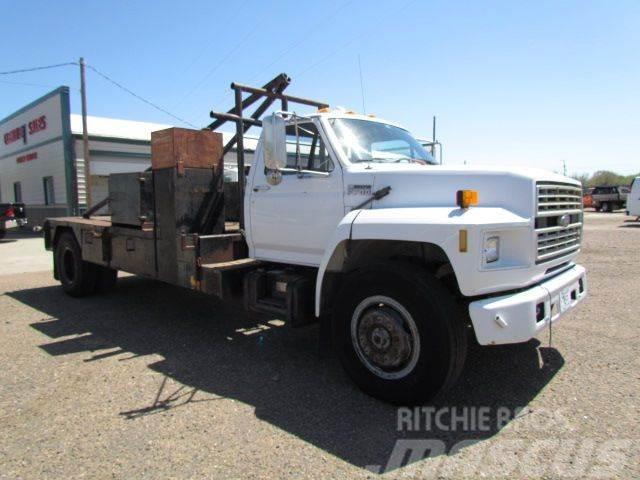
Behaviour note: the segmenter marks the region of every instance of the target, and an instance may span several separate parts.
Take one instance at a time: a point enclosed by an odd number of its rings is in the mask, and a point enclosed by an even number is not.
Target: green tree
[[[590,177],[588,173],[575,173],[571,175],[571,178],[580,181],[583,186],[587,186],[589,181]]]

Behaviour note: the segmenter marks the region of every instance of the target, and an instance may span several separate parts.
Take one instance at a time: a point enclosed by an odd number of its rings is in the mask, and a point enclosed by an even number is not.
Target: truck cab
[[[354,278],[361,283],[388,283],[387,278],[405,285],[416,268],[436,284],[423,288],[438,292],[440,302],[449,297],[448,318],[459,308],[471,325],[477,341],[484,346],[527,341],[573,308],[586,296],[586,270],[573,262],[581,247],[583,217],[581,184],[572,179],[546,171],[525,168],[455,167],[438,166],[428,151],[405,129],[395,123],[352,113],[329,111],[302,117],[275,114],[270,120],[275,126],[264,128],[255,163],[248,176],[245,200],[247,242],[250,256],[263,261],[317,267],[315,313],[339,318],[333,329],[338,332],[344,322],[356,326],[341,338],[347,365],[353,349],[361,363],[370,362],[368,371],[387,376],[385,369],[375,367],[376,345],[360,328],[380,334],[385,339],[397,339],[412,328],[404,324],[397,332],[389,329],[399,321],[383,314],[391,307],[380,301],[379,323],[370,319],[365,327],[349,314],[335,315],[350,300],[343,291],[352,292]],[[357,347],[360,334],[371,359]],[[380,295],[370,295],[371,304],[364,309],[373,309]],[[389,274],[389,264],[401,269],[401,273]],[[410,290],[421,283],[416,278],[405,287]],[[351,373],[357,379],[360,370],[354,367]],[[464,195],[475,200],[463,204]]]

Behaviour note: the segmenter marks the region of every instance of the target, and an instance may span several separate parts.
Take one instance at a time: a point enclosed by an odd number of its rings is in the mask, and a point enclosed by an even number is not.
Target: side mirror
[[[284,118],[275,114],[267,116],[262,120],[263,134],[263,147],[265,167],[269,170],[282,170],[286,165],[287,159],[285,122]]]

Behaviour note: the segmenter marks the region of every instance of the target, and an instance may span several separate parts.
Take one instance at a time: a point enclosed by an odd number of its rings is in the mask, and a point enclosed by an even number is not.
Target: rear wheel
[[[0,239],[3,239],[4,238],[6,234],[6,230],[4,229],[0,229]]]
[[[71,232],[65,232],[61,234],[56,246],[55,255],[56,266],[59,278],[63,288],[66,293],[72,296],[79,297],[93,293],[96,286],[97,270],[95,265],[82,260],[81,251],[79,246],[74,236]]]
[[[377,398],[396,404],[420,404],[433,399],[447,390],[455,383],[462,369],[466,353],[466,331],[451,294],[424,270],[408,265],[393,263],[385,263],[349,274],[345,281],[333,318],[334,339],[343,366],[351,378],[363,391]]]

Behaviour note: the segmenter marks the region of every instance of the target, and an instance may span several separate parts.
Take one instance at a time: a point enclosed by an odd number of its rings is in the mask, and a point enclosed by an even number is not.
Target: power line
[[[107,75],[101,72],[91,65],[87,64],[86,66],[100,76],[111,83],[134,97],[161,112],[177,120],[194,128],[200,128],[184,119],[173,114],[164,108],[159,106],[137,94],[113,79]]]
[[[267,65],[256,75],[248,82],[251,83],[261,76],[276,63],[286,55],[304,43],[307,43],[311,32],[313,32],[318,28],[322,26],[326,26],[338,13],[351,4],[354,0],[349,0],[341,5],[336,9],[332,11],[326,16],[309,28],[304,28],[304,34],[300,36],[298,40],[293,42],[285,49],[272,61]]]
[[[87,65],[87,67],[103,78],[141,101],[175,119],[194,128],[199,128],[186,120],[173,114],[164,108],[159,106],[137,94],[124,86],[107,75],[101,72],[91,65]],[[31,72],[67,66],[78,66],[78,62],[66,62],[64,63],[27,68],[1,72],[0,75],[6,75]],[[47,85],[39,84],[32,84],[20,82],[14,82],[2,81],[2,83],[29,86],[36,86],[47,87]]]
[[[234,48],[227,53],[218,63],[211,68],[199,82],[182,97],[180,101],[182,101],[188,97],[194,92],[216,71],[237,51],[245,44],[248,40],[257,30],[262,24],[262,20],[259,20],[251,30],[236,44]]]
[[[23,73],[42,70],[55,68],[59,67],[72,65],[76,66],[79,65],[75,62],[67,62],[63,63],[51,65],[28,68],[9,71],[0,72],[0,75],[5,75]]]
[[[199,53],[193,60],[182,72],[183,74],[192,68],[202,57],[206,52],[210,52],[214,47],[218,41],[218,37],[215,37],[213,41],[209,44],[203,47]],[[241,18],[240,14],[245,8],[250,1],[246,0],[242,4],[222,21],[218,24],[223,25],[228,25],[233,18]]]
[[[412,4],[416,2],[416,0],[409,0],[400,7],[389,12],[380,17],[375,24],[359,35],[351,37],[351,38],[339,47],[295,75],[295,78],[298,78],[312,70],[346,48],[355,42],[364,38],[374,33],[378,32],[378,26],[384,21],[388,20],[389,16],[399,13],[407,9]]]
[[[0,83],[4,84],[22,86],[40,87],[49,88],[56,88],[57,86],[58,85],[45,84],[33,83],[23,82],[19,82],[0,80]]]
[[[250,84],[257,80],[281,59],[296,48],[308,41],[309,35],[318,28],[326,24],[341,11],[352,3],[353,3],[353,0],[349,0],[338,7],[311,27],[305,30],[305,35],[303,35],[296,41],[292,42],[266,66],[261,69],[259,73],[251,77],[248,82]],[[227,91],[218,97],[212,104],[213,108],[234,93]]]

